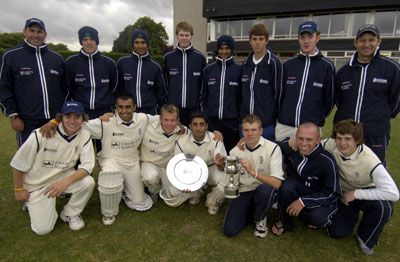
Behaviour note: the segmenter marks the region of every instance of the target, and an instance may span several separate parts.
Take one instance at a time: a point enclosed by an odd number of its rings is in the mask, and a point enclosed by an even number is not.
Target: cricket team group
[[[393,213],[393,202],[399,200],[399,191],[384,162],[390,137],[390,121],[400,111],[400,65],[378,52],[382,40],[376,25],[368,24],[360,27],[354,40],[355,52],[350,61],[336,72],[334,64],[322,55],[317,46],[321,35],[314,21],[303,22],[298,29],[299,54],[283,63],[268,47],[269,29],[263,24],[255,24],[248,33],[252,52],[242,64],[233,59],[235,44],[231,36],[223,35],[218,38],[215,59],[207,65],[205,57],[192,46],[193,27],[186,20],[176,25],[177,47],[164,55],[162,66],[148,54],[149,36],[143,29],[133,30],[131,41],[133,48],[132,54],[121,57],[117,63],[98,50],[99,36],[96,28],[85,26],[77,31],[82,49],[65,60],[57,53],[49,49],[45,42],[47,32],[43,20],[32,18],[27,20],[23,30],[25,42],[2,53],[0,72],[0,105],[17,136],[18,149],[11,162],[16,200],[24,202],[24,209],[29,212],[32,230],[40,236],[52,231],[58,218],[67,223],[72,230],[81,230],[85,224],[80,215],[90,198],[96,183],[91,175],[96,159],[100,170],[97,182],[104,225],[112,225],[116,220],[121,199],[129,209],[147,211],[161,199],[169,206],[176,207],[187,201],[197,205],[206,191],[205,204],[210,215],[217,214],[227,198],[223,189],[230,183],[224,169],[228,156],[237,157],[242,170],[240,174],[239,197],[229,200],[221,231],[228,237],[233,237],[249,224],[254,226],[254,236],[264,239],[270,230],[276,237],[294,230],[294,217],[310,229],[325,228],[331,238],[342,238],[352,234],[357,224],[356,236],[362,252],[372,256],[380,235]],[[195,155],[203,159],[208,168],[207,185],[197,190],[177,189],[167,177],[166,168],[171,158],[180,153]],[[321,140],[322,126],[336,104],[332,138]],[[56,209],[56,197],[70,197],[58,216]],[[278,217],[268,222],[269,212],[273,206],[278,209]]]

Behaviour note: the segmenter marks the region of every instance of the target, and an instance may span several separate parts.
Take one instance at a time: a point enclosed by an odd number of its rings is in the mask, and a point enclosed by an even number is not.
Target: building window
[[[288,38],[290,37],[291,21],[291,17],[277,17],[275,23],[275,33],[274,37],[275,39]]]
[[[378,26],[381,36],[393,36],[395,22],[396,20],[396,11],[384,11],[382,12],[376,12],[375,15],[375,19],[374,24]],[[399,23],[398,19],[397,18],[397,23]]]
[[[395,12],[397,13],[395,24],[395,34],[396,36],[400,35],[400,11]]]
[[[350,35],[354,37],[354,35],[355,37],[357,32],[360,27],[366,24],[368,24],[369,13],[364,12],[362,13],[354,13],[352,14],[353,18],[353,24],[352,29],[350,33]]]
[[[255,19],[244,19],[243,22],[242,39],[244,39],[245,40],[249,38],[249,34],[251,27],[257,23],[257,20]]]
[[[241,39],[241,33],[242,21],[240,20],[230,20],[229,23],[229,34],[235,39]]]
[[[326,15],[315,15],[313,16],[313,20],[318,26],[318,28],[321,34],[321,37],[328,37],[329,32],[330,18],[330,14]]]
[[[261,23],[265,24],[267,27],[270,33],[270,38],[273,38],[274,32],[274,18],[270,17],[272,18],[265,18],[261,20]]]
[[[331,15],[330,24],[329,37],[346,37],[347,35],[348,22],[350,14],[333,14]]]
[[[216,40],[219,36],[228,34],[228,21],[216,21],[216,31],[215,29],[216,36]]]

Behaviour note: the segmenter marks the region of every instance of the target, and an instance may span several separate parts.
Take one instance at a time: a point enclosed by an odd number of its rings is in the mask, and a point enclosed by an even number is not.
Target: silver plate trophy
[[[225,197],[231,199],[236,198],[240,196],[239,189],[240,179],[239,170],[241,169],[238,158],[234,156],[228,156],[226,161],[225,172],[229,177],[229,184],[226,186],[224,188]]]
[[[168,179],[173,186],[180,190],[186,190],[195,191],[199,189],[205,185],[207,181],[208,177],[208,168],[204,160],[198,156],[189,154],[180,153],[172,158],[168,163],[166,171]]]

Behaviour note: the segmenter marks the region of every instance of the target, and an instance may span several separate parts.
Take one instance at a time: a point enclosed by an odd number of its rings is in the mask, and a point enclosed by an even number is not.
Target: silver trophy
[[[240,196],[239,189],[240,179],[239,172],[241,168],[240,166],[239,168],[239,160],[237,157],[233,156],[228,156],[226,161],[225,172],[229,177],[229,184],[226,186],[224,188],[225,197],[228,198],[232,199],[236,198]]]

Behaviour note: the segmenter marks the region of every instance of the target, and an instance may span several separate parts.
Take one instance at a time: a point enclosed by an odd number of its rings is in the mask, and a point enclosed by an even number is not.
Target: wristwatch
[[[10,115],[7,117],[11,120],[15,120],[18,116],[19,115]]]

